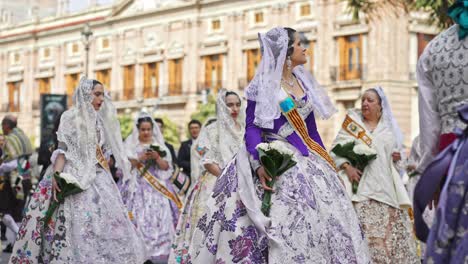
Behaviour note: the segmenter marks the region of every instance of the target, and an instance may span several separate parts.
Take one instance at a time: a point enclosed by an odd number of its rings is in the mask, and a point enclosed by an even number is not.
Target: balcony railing
[[[361,80],[365,80],[367,76],[367,66],[363,64],[345,64],[347,65],[342,65],[331,67],[330,72],[330,78],[333,82],[346,81]]]
[[[167,92],[169,96],[175,96],[182,95],[182,90],[183,86],[182,83],[172,83],[168,85],[168,90]]]
[[[201,93],[204,90],[208,91],[206,92],[210,92],[214,93],[223,88],[226,88],[226,83],[223,81],[217,81],[213,82],[199,82],[197,85],[197,93]]]

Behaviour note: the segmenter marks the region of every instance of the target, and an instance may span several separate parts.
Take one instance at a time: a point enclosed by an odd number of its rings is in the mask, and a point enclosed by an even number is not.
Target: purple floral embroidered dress
[[[283,115],[274,121],[274,129],[262,129],[254,124],[256,101],[247,101],[245,144],[234,159],[229,162],[216,183],[211,196],[207,202],[205,211],[197,225],[189,250],[188,258],[182,260],[181,263],[370,263],[367,245],[351,202],[347,196],[334,169],[318,154],[310,152]],[[263,190],[252,169],[258,168],[258,153],[255,148],[257,144],[266,140],[283,140],[294,153],[298,163],[279,178],[275,185],[275,192],[272,197],[271,217],[267,218],[260,212],[261,198]],[[296,101],[299,112],[306,123],[310,137],[323,146],[320,136],[317,131],[311,101],[306,96]]]
[[[141,175],[135,168],[131,172],[137,181],[133,196],[129,197],[129,185],[119,183],[119,187],[123,197],[123,201],[127,208],[133,215],[132,221],[143,237],[146,246],[146,250],[150,260],[156,262],[164,262],[168,259],[173,238],[175,234],[175,227],[177,223],[178,213],[178,208],[173,202],[151,186]],[[143,153],[149,149],[150,144],[144,144],[140,142],[138,128],[135,124],[132,134],[126,139],[125,144],[128,157],[132,159],[136,159]],[[169,179],[173,171],[171,167],[165,171],[160,169],[156,164],[148,168],[148,172],[166,186],[169,191],[175,193],[171,183]],[[153,141],[152,145],[156,145],[169,154],[169,150],[165,147],[164,140],[156,123],[152,121],[153,133]],[[139,114],[138,119],[144,118],[153,119],[148,114],[143,112]],[[170,155],[166,155],[163,159],[172,164]]]
[[[218,94],[217,103],[217,121],[203,128],[195,145],[201,156],[199,163],[203,165],[208,164],[216,164],[223,169],[237,152],[242,144],[244,132],[244,120],[243,115],[237,117],[236,123],[230,114],[232,112],[225,102],[227,90],[221,89]],[[218,178],[204,169],[203,175],[195,182],[195,186],[188,193],[178,224],[172,250],[169,260],[169,264],[185,262],[187,258],[188,248],[190,243],[194,243],[192,236],[197,224],[204,212],[206,206],[206,202],[211,196],[212,191],[217,179]],[[235,126],[238,121],[239,127]]]

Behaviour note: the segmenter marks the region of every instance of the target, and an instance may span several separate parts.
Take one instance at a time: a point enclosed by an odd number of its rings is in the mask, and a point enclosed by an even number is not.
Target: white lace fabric
[[[152,123],[153,130],[152,134],[153,144],[158,145],[160,149],[166,152],[166,156],[163,159],[167,161],[171,167],[172,165],[172,158],[170,154],[169,149],[166,147],[164,139],[159,127],[154,120],[149,114],[144,112],[140,112],[134,122],[134,126],[132,132],[129,137],[125,141],[125,147],[128,158],[132,158],[137,159],[137,153],[140,152],[143,145],[139,139],[139,131],[137,125],[139,119],[144,118],[149,118]],[[161,171],[159,176],[163,179],[170,178],[172,172],[172,168],[165,171]],[[135,190],[134,187],[129,191],[133,192]]]
[[[262,58],[255,75],[253,79],[248,85],[245,92],[247,99],[257,102],[256,103],[254,124],[262,128],[272,129],[274,124],[274,120],[280,117],[281,112],[279,106],[279,100],[278,96],[281,88],[281,81],[283,69],[288,47],[288,36],[287,32],[284,28],[278,27],[272,29],[265,34],[259,34],[260,45],[262,52]],[[336,112],[336,110],[326,92],[318,83],[315,79],[301,64],[293,69],[293,73],[296,77],[304,82],[304,86],[305,92],[314,105],[314,114],[323,119],[327,119]]]
[[[203,129],[198,140],[198,147],[203,148],[204,152],[201,159],[201,164],[216,163],[222,168],[230,161],[239,148],[242,141],[245,128],[245,107],[241,107],[241,110],[237,118],[240,128],[237,128],[235,122],[232,117],[230,108],[227,106],[225,101],[227,90],[223,89],[218,92],[216,107],[217,120]]]
[[[99,142],[97,133],[98,127],[103,130],[109,151],[113,154],[116,160],[116,164],[122,171],[124,176],[124,180],[128,180],[130,176],[130,169],[129,162],[126,156],[121,138],[120,125],[117,118],[116,110],[112,103],[108,94],[106,92],[104,101],[99,111],[95,111],[91,103],[92,101],[93,80],[82,77],[73,97],[74,106],[63,113],[57,133],[58,141],[67,146],[64,152],[67,162],[64,170],[75,177],[84,189],[89,188],[95,179],[96,175],[95,165],[96,163],[96,147]]]
[[[392,112],[388,98],[387,98],[382,87],[379,86],[374,88],[377,92],[381,100],[382,108],[382,117],[385,125],[386,124],[392,131],[393,135],[395,138],[396,145],[395,148],[399,150],[403,150],[403,140],[404,136]]]

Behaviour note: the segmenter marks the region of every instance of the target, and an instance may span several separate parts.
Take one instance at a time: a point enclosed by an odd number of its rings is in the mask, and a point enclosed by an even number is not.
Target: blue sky
[[[84,9],[88,6],[88,1],[84,0],[70,0],[70,12],[75,12],[80,11]],[[98,5],[106,5],[118,1],[116,0],[97,0]]]

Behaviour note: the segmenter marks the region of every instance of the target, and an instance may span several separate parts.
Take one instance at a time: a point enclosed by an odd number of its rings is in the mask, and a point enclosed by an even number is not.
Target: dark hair
[[[293,45],[295,41],[295,33],[298,32],[294,29],[289,27],[285,27],[283,28],[287,31],[288,37],[288,48],[286,56],[290,56],[292,55],[294,51],[294,47]]]
[[[372,88],[368,89],[363,92],[365,93],[369,91],[374,92],[377,96],[379,103],[380,106],[382,106],[382,100],[379,94],[376,89]]]
[[[161,124],[161,127],[164,127],[164,120],[163,122],[162,118],[154,118],[154,121],[157,123]]]
[[[240,102],[242,103],[242,101],[239,95],[236,93],[232,91],[227,91],[225,97],[230,96],[228,95],[233,95],[237,96]]]
[[[16,127],[16,123],[12,120],[9,118],[5,118],[2,120],[2,124],[6,125],[7,126],[11,129],[15,128]]]
[[[102,86],[104,85],[100,82],[96,80],[92,80],[93,84],[93,89],[96,85],[100,85]]]
[[[148,122],[152,125],[150,126],[153,126],[152,119],[151,117],[141,117],[143,118],[139,118],[137,121],[137,128],[139,129],[141,124],[144,122]]]
[[[195,124],[199,126],[201,129],[202,125],[201,122],[198,120],[194,119],[192,120],[188,123],[188,127],[189,129],[191,125]]]
[[[54,150],[56,150],[58,146],[58,143],[57,132],[60,126],[61,118],[61,117],[63,113],[62,111],[55,119],[54,122],[54,126],[52,134],[52,138],[53,146]]]

